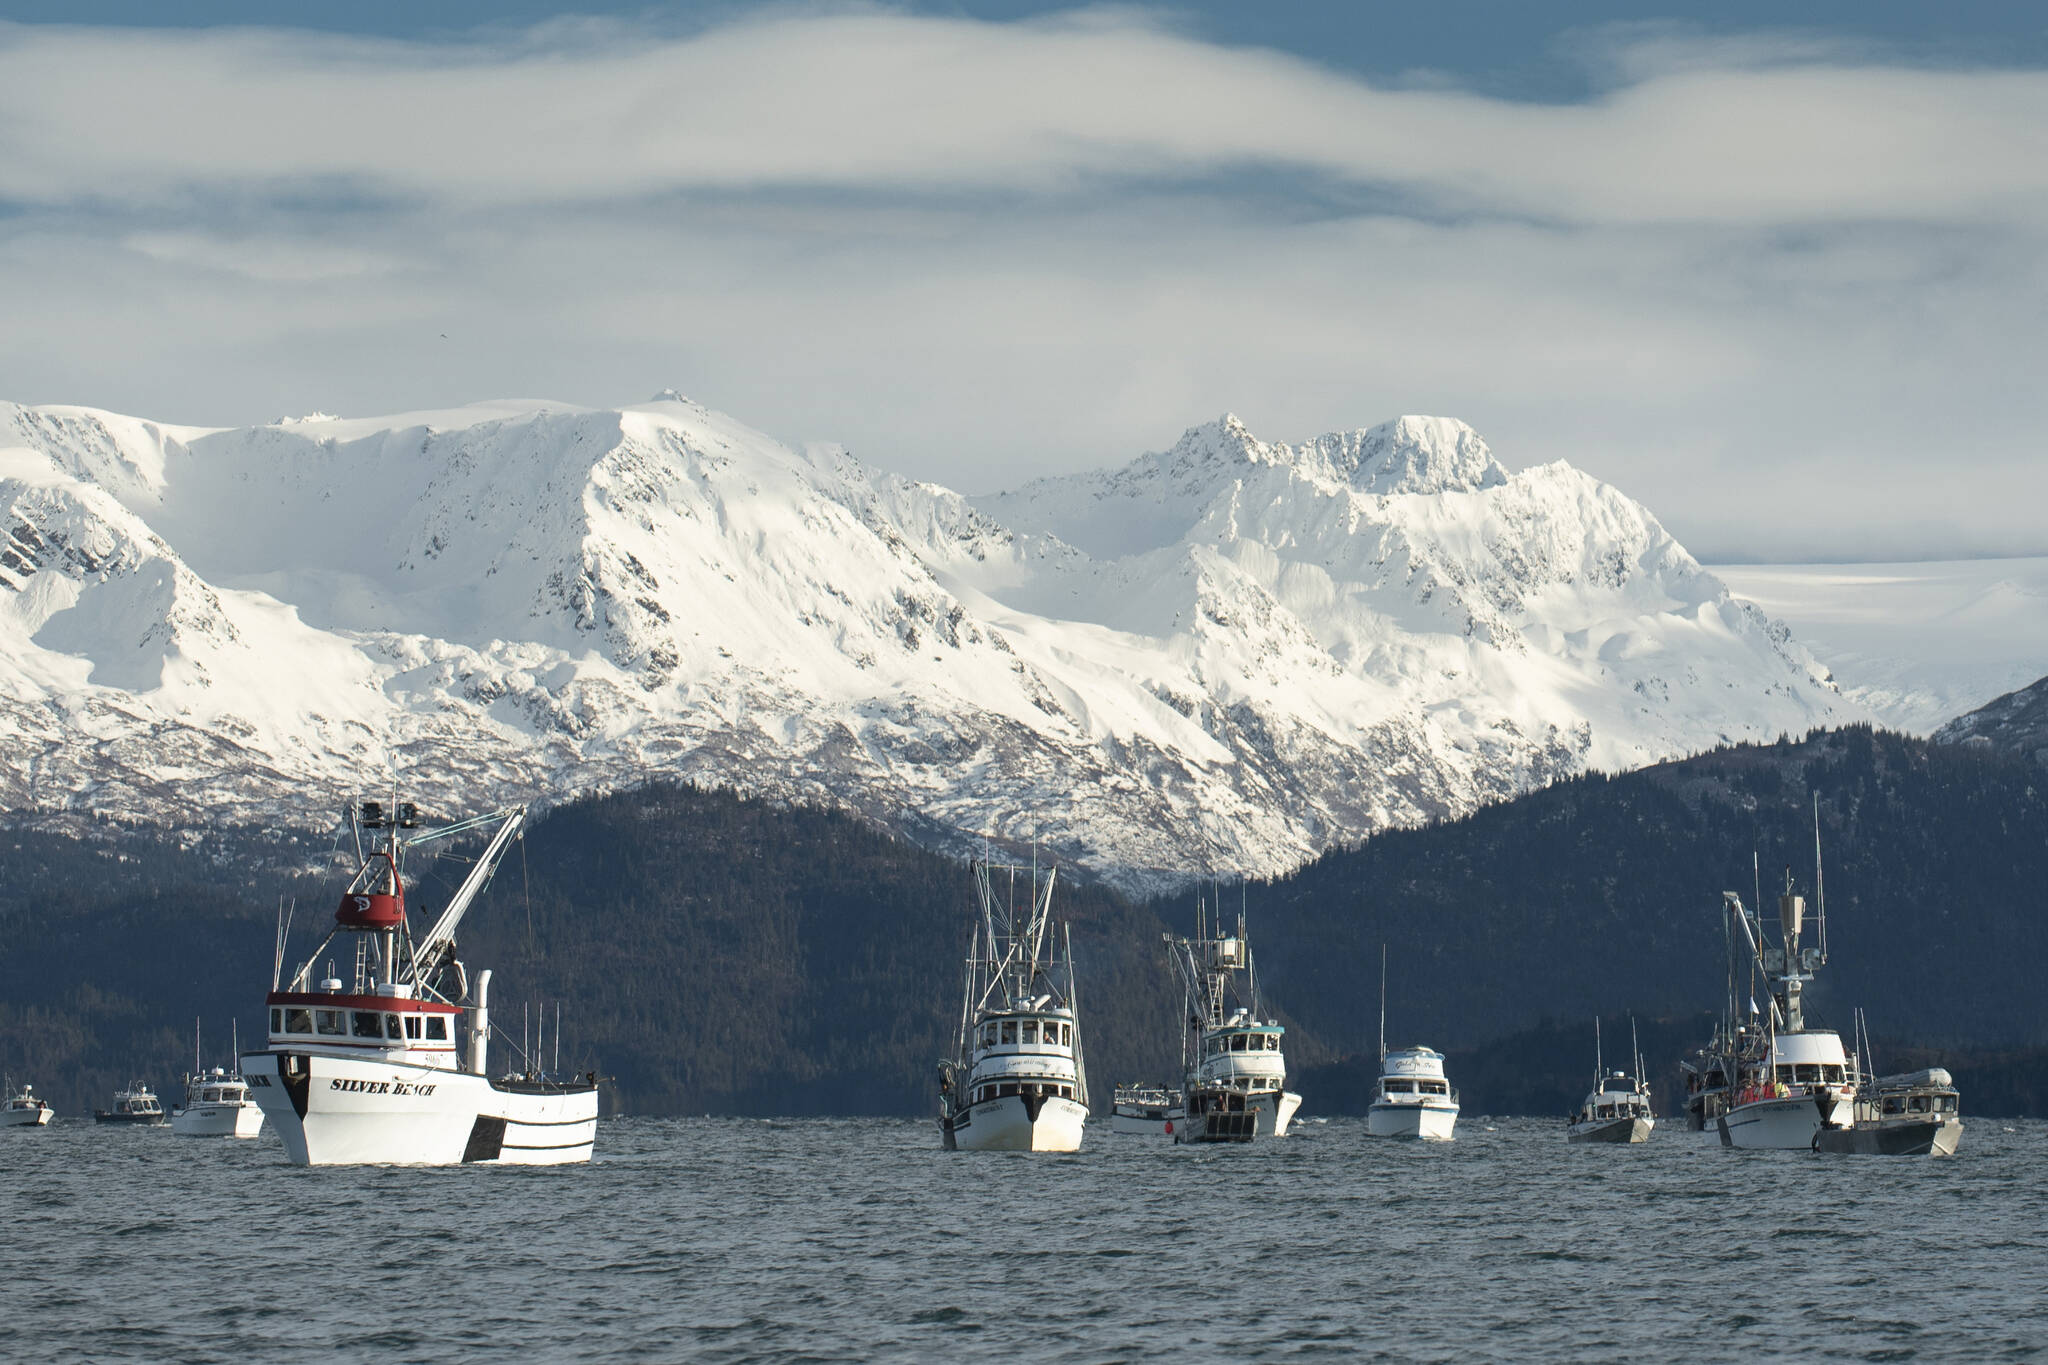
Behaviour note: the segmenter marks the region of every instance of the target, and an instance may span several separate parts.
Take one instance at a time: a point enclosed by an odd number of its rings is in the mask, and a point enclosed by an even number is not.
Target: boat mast
[[[1815,853],[1816,900],[1816,935],[1821,964],[1825,964],[1827,957],[1826,921],[1820,826],[1818,816],[1818,799],[1817,791],[1812,794]]]
[[[514,839],[523,831],[527,808],[521,804],[457,823],[408,840],[408,846],[447,836],[494,821],[502,821],[494,836],[427,935],[415,945],[411,954],[413,980],[422,985],[422,969],[430,969],[443,949],[453,942],[455,932],[471,903],[489,881],[497,865]],[[392,835],[394,857],[396,852],[396,833]]]
[[[1385,1027],[1387,976],[1387,945],[1383,940],[1382,951],[1382,974],[1380,987],[1379,1038],[1379,1058],[1383,1074],[1386,1054]]]
[[[1599,1091],[1603,1087],[1605,1078],[1604,1063],[1601,1046],[1600,1018],[1596,1013],[1595,1019],[1596,1037],[1596,1081],[1595,1090]]]

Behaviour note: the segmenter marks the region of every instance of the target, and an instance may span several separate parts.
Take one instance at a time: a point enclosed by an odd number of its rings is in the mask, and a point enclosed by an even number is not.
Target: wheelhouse
[[[453,1055],[461,1008],[438,1001],[416,999],[397,994],[354,995],[335,992],[271,992],[267,998],[269,1040],[272,1047],[402,1050]]]

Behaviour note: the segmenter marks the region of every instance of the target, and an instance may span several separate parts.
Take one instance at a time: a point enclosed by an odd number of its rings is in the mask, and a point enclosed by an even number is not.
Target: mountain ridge
[[[194,799],[247,818],[283,819],[401,779],[435,801],[460,790],[548,799],[670,777],[837,805],[957,848],[981,835],[1041,839],[1127,886],[1288,868],[1338,841],[1457,814],[1589,767],[1616,768],[1855,717],[1788,632],[1732,598],[1639,503],[1562,462],[1509,474],[1474,431],[1453,419],[1409,417],[1292,446],[1263,442],[1227,415],[1126,466],[976,498],[873,468],[838,445],[793,448],[684,398],[613,409],[519,400],[367,420],[313,416],[257,428],[183,428],[79,408],[0,407],[0,732],[16,756],[0,763],[0,802],[21,817],[59,822],[95,811],[156,820]]]

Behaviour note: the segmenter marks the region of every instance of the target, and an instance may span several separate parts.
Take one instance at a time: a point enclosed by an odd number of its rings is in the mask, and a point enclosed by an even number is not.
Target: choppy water
[[[1073,1157],[943,1154],[928,1121],[623,1120],[602,1124],[596,1164],[558,1169],[294,1169],[272,1137],[240,1143],[63,1123],[43,1133],[0,1129],[0,1306],[8,1345],[47,1359],[251,1360],[849,1360],[958,1358],[1098,1362],[1183,1354],[1198,1360],[1823,1356],[1897,1360],[2028,1356],[2048,1348],[2048,1124],[1970,1120],[1960,1157],[1947,1161],[1725,1152],[1673,1130],[1638,1148],[1569,1147],[1555,1122],[1467,1120],[1450,1147],[1374,1142],[1356,1120],[1311,1123],[1283,1142],[1247,1148],[1180,1149],[1091,1127],[1088,1150]]]

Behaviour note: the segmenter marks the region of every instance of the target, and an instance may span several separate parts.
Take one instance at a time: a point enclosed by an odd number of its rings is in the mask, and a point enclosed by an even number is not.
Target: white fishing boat
[[[171,1113],[170,1123],[174,1134],[182,1136],[252,1138],[260,1133],[263,1123],[263,1111],[248,1095],[248,1088],[242,1076],[217,1066],[207,1072],[190,1074],[184,1079],[185,1104]]]
[[[0,1127],[46,1127],[54,1119],[54,1112],[47,1102],[34,1095],[32,1085],[24,1084],[19,1091],[14,1090],[10,1079],[4,1086],[6,1096],[4,1107],[0,1107]]]
[[[263,1121],[262,1109],[248,1095],[248,1088],[242,1076],[223,1067],[203,1068],[199,1022],[195,1020],[194,1070],[184,1078],[184,1104],[170,1113],[170,1125],[174,1134],[181,1136],[253,1138],[260,1133]],[[238,1044],[231,1055],[239,1055]]]
[[[940,1129],[945,1150],[1074,1152],[1080,1148],[1088,1109],[1088,1092],[1069,935],[1053,932],[1050,911],[1057,871],[1048,871],[1041,888],[1034,873],[1027,888],[1026,908],[1018,912],[1018,868],[1007,868],[1007,883],[1000,897],[988,861],[973,864],[981,906],[965,966],[965,991],[955,1056],[940,1063]]]
[[[1171,1137],[1184,1117],[1183,1093],[1155,1084],[1118,1085],[1114,1093],[1111,1131],[1120,1134]]]
[[[598,1100],[595,1074],[566,1078],[543,1073],[530,1055],[519,1073],[490,1076],[489,970],[471,983],[456,954],[455,931],[525,823],[525,806],[512,807],[431,829],[422,829],[412,804],[366,802],[351,812],[360,866],[341,900],[333,928],[287,982],[280,984],[288,926],[281,927],[268,1006],[268,1048],[240,1059],[250,1091],[295,1164],[560,1164],[590,1160],[596,1135]],[[404,859],[409,849],[472,832],[488,832],[489,841],[438,918],[416,938],[405,902]],[[338,939],[353,968],[347,981],[331,972],[314,984],[313,967]]]
[[[103,1124],[142,1126],[159,1126],[167,1123],[167,1116],[158,1098],[146,1084],[136,1080],[124,1089],[115,1092],[112,1107],[106,1110],[94,1110],[95,1122]]]
[[[1425,1046],[1388,1050],[1385,1041],[1386,985],[1386,955],[1383,947],[1380,1029],[1380,1075],[1368,1112],[1368,1135],[1379,1137],[1451,1141],[1455,1139],[1455,1125],[1460,1110],[1458,1093],[1448,1084],[1443,1055]]]
[[[1197,935],[1191,939],[1163,934],[1184,985],[1182,1052],[1184,1075],[1181,1118],[1172,1124],[1175,1143],[1247,1142],[1286,1135],[1303,1097],[1286,1089],[1287,1071],[1283,1042],[1285,1027],[1269,1015],[1261,1001],[1253,956],[1241,911],[1234,932],[1226,932],[1220,907],[1211,923],[1206,904],[1197,899]]]
[[[1655,1123],[1647,1085],[1643,1080],[1640,1055],[1633,1045],[1633,1021],[1632,1036],[1633,1073],[1606,1070],[1600,1053],[1599,1022],[1596,1016],[1596,1081],[1567,1127],[1567,1140],[1573,1143],[1618,1144],[1644,1143],[1650,1135]]]
[[[1727,1083],[1712,1127],[1724,1147],[1807,1151],[1823,1130],[1849,1127],[1854,1121],[1861,1072],[1836,1031],[1808,1026],[1802,990],[1826,959],[1824,914],[1817,915],[1814,945],[1802,946],[1806,900],[1794,893],[1788,868],[1785,889],[1779,900],[1779,943],[1771,944],[1761,915],[1752,915],[1735,892],[1723,892],[1724,918],[1751,984],[1760,973],[1769,985],[1769,1010],[1738,1021],[1735,1009],[1737,968],[1731,967],[1728,1015],[1718,1035],[1734,1042],[1725,1053],[1701,1064]]]

